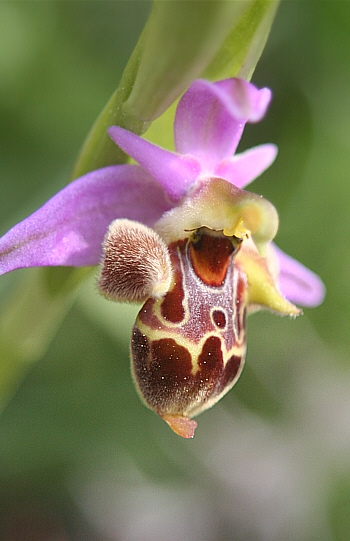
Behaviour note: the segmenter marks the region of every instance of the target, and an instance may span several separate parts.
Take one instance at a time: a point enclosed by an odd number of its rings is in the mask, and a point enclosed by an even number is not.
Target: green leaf
[[[201,76],[210,80],[219,80],[232,77],[239,77],[246,80],[250,80],[266,43],[280,1],[272,0],[255,0],[250,2],[246,2],[247,6],[241,17],[237,20],[229,34],[224,41],[222,46],[213,60]]]

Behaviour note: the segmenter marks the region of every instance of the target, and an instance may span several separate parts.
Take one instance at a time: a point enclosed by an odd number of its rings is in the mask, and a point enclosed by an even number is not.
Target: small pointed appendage
[[[248,291],[248,300],[249,312],[253,312],[261,309],[268,309],[278,314],[296,317],[302,313],[302,311],[282,296],[277,286],[278,270],[275,266],[275,262],[270,251],[266,258],[261,257],[252,243],[247,242],[240,251],[237,257],[237,263],[244,271],[247,277],[249,286]]]
[[[145,302],[149,297],[158,298],[163,297],[170,287],[172,276],[172,270],[168,248],[156,232],[140,223],[124,219],[118,219],[111,223],[103,243],[103,255],[98,278],[98,286],[102,294],[110,300],[125,302]]]
[[[170,427],[176,434],[185,438],[194,438],[194,432],[197,427],[197,422],[186,417],[173,415],[163,415],[162,417]]]

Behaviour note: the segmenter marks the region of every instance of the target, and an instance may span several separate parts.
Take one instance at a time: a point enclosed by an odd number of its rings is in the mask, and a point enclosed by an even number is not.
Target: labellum
[[[136,387],[144,403],[168,423],[174,432],[186,438],[193,437],[197,423],[190,418],[208,409],[225,395],[237,381],[244,365],[246,348],[246,319],[248,311],[264,307],[285,314],[296,316],[300,311],[282,297],[276,289],[273,265],[268,256],[268,244],[276,233],[278,223],[277,214],[273,206],[261,197],[245,192],[222,180],[210,179],[180,205],[165,213],[153,229],[129,220],[117,220],[111,224],[104,243],[104,254],[98,283],[101,290],[109,299],[144,302],[132,330],[131,347],[132,372]]]

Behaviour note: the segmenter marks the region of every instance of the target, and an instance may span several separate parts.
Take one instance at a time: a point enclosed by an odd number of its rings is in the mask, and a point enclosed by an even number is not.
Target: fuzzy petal
[[[221,162],[214,172],[217,176],[226,180],[238,187],[242,189],[260,175],[272,164],[276,157],[278,150],[276,146],[272,144],[267,144],[255,147],[240,154],[235,155],[232,159],[227,159]]]
[[[308,307],[314,307],[320,305],[324,299],[326,291],[325,286],[322,281],[317,275],[274,245],[274,247],[279,263],[280,268],[279,283],[280,291],[287,299],[296,304]]]
[[[175,153],[168,151],[157,146],[140,137],[117,126],[112,126],[108,131],[111,138],[123,151],[129,155],[153,176],[164,189],[170,198],[175,201],[184,196],[200,174],[201,169],[199,163],[196,159],[189,156],[180,156]]]
[[[151,226],[170,206],[162,189],[146,171],[136,165],[116,165],[94,171],[74,181],[54,196],[42,207],[26,219],[15,226],[0,239],[0,274],[22,267],[69,265],[75,266],[94,265],[99,263],[101,256],[101,245],[109,224],[116,218],[128,218]]]
[[[176,113],[174,129],[176,151],[182,154],[188,154],[196,157],[201,163],[205,173],[211,174],[222,160],[232,157],[236,149],[246,122],[257,122],[263,118],[271,98],[271,92],[266,88],[259,90],[251,84],[240,79],[228,79],[214,84],[201,79],[194,82],[180,100]]]

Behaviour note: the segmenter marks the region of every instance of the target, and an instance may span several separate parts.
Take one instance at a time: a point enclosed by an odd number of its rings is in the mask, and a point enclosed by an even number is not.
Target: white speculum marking
[[[196,375],[199,370],[198,359],[203,349],[204,344],[209,337],[216,337],[220,340],[224,367],[232,356],[241,357],[243,366],[246,347],[245,342],[245,329],[243,323],[243,306],[237,315],[236,302],[239,272],[232,259],[230,262],[225,279],[222,285],[217,287],[207,285],[195,274],[187,249],[183,255],[178,246],[176,250],[182,274],[182,285],[184,296],[182,303],[184,311],[184,318],[177,324],[164,319],[161,313],[162,299],[154,303],[152,309],[160,324],[154,329],[138,320],[137,327],[151,342],[163,339],[173,339],[179,345],[185,348],[190,352],[192,361],[192,375]],[[216,310],[225,314],[226,324],[221,331],[213,320],[213,313]],[[240,326],[240,335],[237,326],[237,318]],[[175,286],[176,278],[170,290]]]

